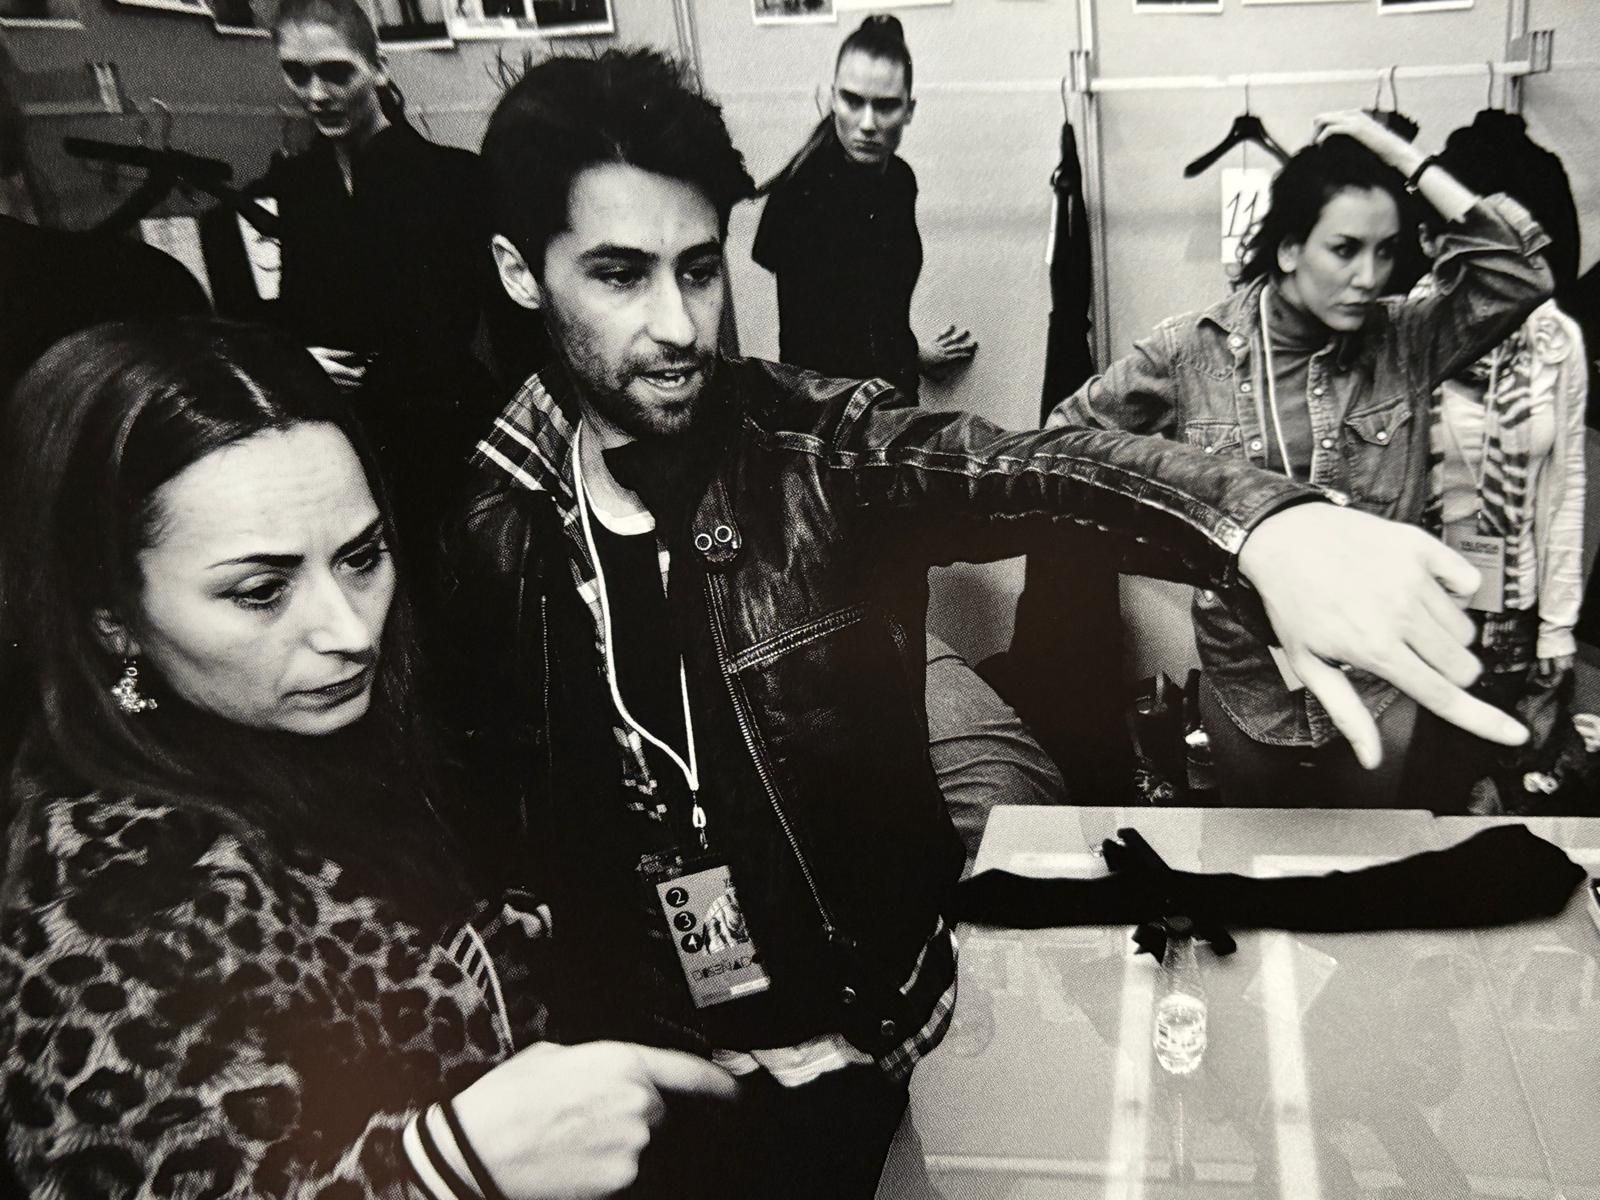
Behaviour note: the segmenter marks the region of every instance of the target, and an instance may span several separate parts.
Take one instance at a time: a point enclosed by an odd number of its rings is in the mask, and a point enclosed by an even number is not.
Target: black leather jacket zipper
[[[726,684],[740,731],[776,818],[804,879],[823,926],[823,932],[830,942],[836,939],[838,931],[830,912],[822,897],[811,868],[802,851],[797,838],[783,808],[764,759],[756,744],[753,732],[734,678],[727,652],[723,623],[721,598],[713,579],[708,575],[705,580],[708,614],[718,659],[718,666]]]

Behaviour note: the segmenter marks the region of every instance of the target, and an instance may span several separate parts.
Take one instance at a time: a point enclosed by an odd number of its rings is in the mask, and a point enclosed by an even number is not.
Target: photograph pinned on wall
[[[1420,13],[1469,9],[1473,7],[1473,0],[1376,0],[1377,9],[1380,15],[1393,14]]]
[[[266,37],[270,36],[270,23],[273,7],[271,0],[209,0],[216,32],[227,35]]]
[[[119,6],[172,12],[210,18],[212,14],[208,0],[114,0]]]
[[[775,25],[836,23],[834,0],[752,0],[753,19],[756,25]]]
[[[82,28],[79,9],[79,0],[0,0],[0,26],[9,27],[63,28]]]
[[[541,36],[525,0],[442,0],[445,10],[448,33],[453,38],[460,41],[532,38]]]
[[[1241,0],[1242,4],[1248,6],[1329,4],[1356,3],[1360,0]]]
[[[940,6],[949,6],[954,0],[835,0],[836,9],[841,12],[872,11],[917,7]]]
[[[1166,14],[1186,14],[1191,15],[1220,14],[1223,10],[1223,0],[1132,0],[1133,8],[1136,13],[1157,15]]]
[[[528,0],[535,26],[541,35],[549,37],[610,35],[615,32],[611,0]]]
[[[380,45],[387,49],[398,51],[432,49],[447,49],[455,45],[446,18],[446,6],[452,0],[371,0],[371,8],[377,28]]]

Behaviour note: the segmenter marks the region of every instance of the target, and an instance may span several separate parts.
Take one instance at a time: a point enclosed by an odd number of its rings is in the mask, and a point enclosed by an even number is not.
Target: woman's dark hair
[[[849,34],[841,45],[835,61],[835,74],[847,53],[858,51],[871,57],[896,63],[901,67],[907,96],[912,95],[913,65],[901,22],[891,15],[874,14],[866,17],[856,29]],[[757,189],[757,195],[766,195],[793,177],[799,170],[832,136],[833,118],[831,114],[823,116],[802,145],[784,166]]]
[[[1345,135],[1332,135],[1295,153],[1272,180],[1269,212],[1241,244],[1235,283],[1242,286],[1258,278],[1271,276],[1278,271],[1278,248],[1287,243],[1304,243],[1328,202],[1344,190],[1381,190],[1393,198],[1404,222],[1410,211],[1401,175],[1358,141]]]
[[[625,164],[692,184],[713,204],[724,233],[733,204],[753,194],[753,183],[723,121],[720,108],[691,87],[677,63],[653,50],[610,50],[596,57],[555,57],[526,68],[502,97],[489,122],[481,150],[489,178],[495,231],[509,238],[537,274],[542,270],[545,249],[551,237],[568,227],[571,182],[586,168],[607,163]]]
[[[417,712],[414,622],[403,588],[398,588],[385,626],[368,714],[348,728],[320,738],[246,729],[186,705],[147,665],[140,689],[159,698],[159,709],[129,716],[109,694],[122,663],[102,645],[95,618],[103,610],[127,625],[141,609],[140,553],[160,535],[159,489],[186,468],[218,450],[267,432],[320,422],[338,429],[355,448],[393,544],[391,512],[375,460],[347,403],[307,352],[282,335],[252,327],[198,319],[160,324],[111,323],[75,334],[55,345],[19,382],[0,425],[0,493],[8,519],[0,538],[0,634],[21,655],[4,686],[20,689],[33,721],[7,797],[15,804],[24,790],[65,786],[178,798],[215,811],[249,838],[316,850],[383,880],[387,896],[418,884],[429,899],[463,901],[441,846],[444,830],[431,806],[436,777]]]

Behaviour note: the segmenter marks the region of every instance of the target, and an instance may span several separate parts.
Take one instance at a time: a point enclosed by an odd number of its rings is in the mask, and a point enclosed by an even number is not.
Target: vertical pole
[[[688,68],[697,87],[704,89],[703,65],[701,59],[693,11],[693,0],[673,0],[673,10],[681,60]]]
[[[1090,232],[1090,244],[1094,259],[1092,264],[1093,290],[1092,314],[1096,368],[1103,369],[1112,360],[1109,319],[1109,292],[1107,280],[1107,241],[1104,213],[1104,158],[1100,108],[1097,95],[1087,86],[1094,80],[1098,63],[1095,12],[1096,0],[1077,0],[1079,23],[1079,56],[1083,65],[1079,128],[1083,150],[1084,197]]]
[[[1529,29],[1529,16],[1527,0],[1510,0],[1507,9],[1507,20],[1505,34],[1505,52],[1501,57],[1509,62],[1515,55],[1514,48],[1520,39],[1526,39]],[[1513,76],[1506,79],[1504,85],[1504,106],[1508,112],[1521,113],[1523,101],[1523,76]],[[1530,44],[1525,40],[1521,44]]]

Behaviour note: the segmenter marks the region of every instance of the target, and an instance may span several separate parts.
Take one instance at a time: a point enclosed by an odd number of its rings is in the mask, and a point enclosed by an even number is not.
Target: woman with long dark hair
[[[1244,246],[1235,292],[1207,311],[1169,318],[1126,357],[1057,406],[1050,423],[1115,427],[1187,440],[1207,453],[1231,455],[1325,488],[1365,511],[1414,525],[1422,516],[1427,487],[1428,415],[1433,388],[1501,339],[1551,292],[1551,273],[1539,252],[1548,240],[1523,207],[1503,195],[1480,198],[1429,157],[1361,111],[1319,116],[1314,143],[1293,156],[1273,181],[1270,210]],[[1376,771],[1365,771],[1321,707],[1277,652],[1268,629],[1240,618],[1214,595],[1202,591],[1194,602],[1195,633],[1204,672],[1200,704],[1224,803],[1235,805],[1340,806],[1426,805],[1427,797],[1401,794],[1402,769],[1417,715],[1417,704],[1374,675],[1351,671],[1350,682],[1379,723],[1385,759]],[[1403,238],[1413,236],[1408,192],[1439,211],[1443,227],[1432,270],[1441,287],[1430,297],[1409,300],[1383,296]],[[1462,654],[1452,681],[1469,684],[1477,667]],[[1447,628],[1468,628],[1462,612],[1439,613]]]
[[[29,371],[10,410],[3,494],[8,522],[0,552],[4,636],[22,644],[21,661],[3,685],[25,696],[32,721],[2,785],[6,867],[0,882],[0,1114],[5,1166],[19,1195],[375,1196],[420,1193],[439,1199],[608,1194],[630,1179],[668,1089],[728,1094],[729,1079],[701,1060],[638,1047],[532,1045],[547,1032],[539,967],[550,914],[531,898],[479,888],[444,819],[412,683],[415,668],[408,607],[396,574],[389,514],[375,463],[348,408],[311,357],[274,334],[207,322],[164,327],[105,325],[64,340]]]
[[[922,345],[910,327],[911,300],[923,265],[923,247],[916,221],[917,182],[911,168],[895,153],[917,106],[912,94],[913,66],[900,21],[888,15],[867,16],[842,44],[836,60],[831,109],[786,166],[760,189],[768,197],[752,250],[754,260],[777,277],[781,360],[841,378],[887,378],[912,403],[918,398],[920,374],[940,378],[970,360],[978,349],[969,333],[950,327]]]

